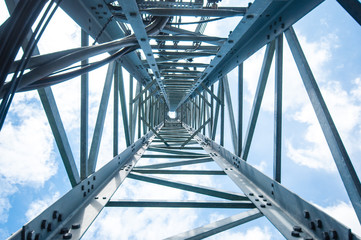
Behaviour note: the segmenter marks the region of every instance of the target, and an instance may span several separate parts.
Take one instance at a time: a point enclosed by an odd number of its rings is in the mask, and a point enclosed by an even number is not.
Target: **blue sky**
[[[0,138],[0,239],[4,239],[69,190],[70,186],[48,123],[36,92],[16,94]],[[297,34],[310,65],[356,170],[360,176],[361,170],[361,80],[361,28],[336,1],[326,1],[294,25]],[[286,40],[284,38],[284,81],[282,167],[282,184],[305,199],[315,204],[361,235],[361,229],[350,204],[334,163],[291,56]],[[100,215],[83,239],[91,239],[95,237],[102,239],[157,239],[190,229],[236,213],[232,210],[216,210],[168,209],[160,211],[153,209],[106,209]],[[272,69],[267,85],[264,99],[249,157],[249,163],[271,176],[272,172],[273,140],[273,109],[274,73]],[[77,164],[79,160],[79,118],[80,100],[79,80],[74,80],[52,87]],[[80,46],[80,29],[62,12],[58,10],[39,44],[40,53],[45,53]],[[136,198],[207,199],[197,195],[148,184],[139,183],[128,179],[115,195],[120,198]],[[283,239],[266,219],[262,218],[220,234],[216,235],[210,239],[234,239],[238,238],[251,239]],[[244,117],[244,132],[246,129],[263,55],[263,48],[244,63],[245,88]],[[106,67],[92,72],[90,83],[90,117],[89,128],[91,138],[106,70]],[[112,98],[111,96],[99,158],[99,168],[112,158],[111,142],[112,138]],[[195,177],[184,179],[179,175],[176,179],[237,191],[236,187],[224,177]],[[227,36],[240,19],[233,18],[224,22],[209,24],[205,34]],[[228,75],[233,101],[233,108],[237,118],[237,76],[235,70]],[[0,1],[0,23],[6,19],[7,15],[4,1]],[[226,149],[232,150],[231,138],[225,138]],[[223,0],[219,6],[235,5],[234,1]],[[120,150],[125,149],[125,141],[121,130]],[[225,125],[226,136],[230,135],[229,123]],[[247,1],[237,1],[242,6],[246,6]],[[199,168],[216,167],[214,165],[199,166]],[[139,164],[145,164],[151,160],[145,159]],[[158,215],[155,220],[150,220],[154,215]],[[128,228],[118,228],[127,224]],[[226,123],[229,115],[226,111]],[[125,72],[125,80],[129,78]]]

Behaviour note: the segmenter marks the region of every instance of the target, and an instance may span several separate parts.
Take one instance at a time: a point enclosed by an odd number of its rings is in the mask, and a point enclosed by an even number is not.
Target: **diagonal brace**
[[[211,118],[210,118],[201,126],[187,139],[181,146],[182,147],[184,147],[188,142],[192,140],[194,136],[204,128],[211,120]]]

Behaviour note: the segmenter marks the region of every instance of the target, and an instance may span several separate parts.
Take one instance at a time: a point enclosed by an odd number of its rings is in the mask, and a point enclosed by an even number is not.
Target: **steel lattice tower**
[[[149,207],[250,209],[238,214],[177,235],[168,239],[201,239],[264,216],[288,239],[360,239],[346,227],[325,213],[286,188],[281,183],[282,99],[283,46],[284,36],[288,44],[348,195],[359,220],[361,222],[361,187],[360,182],[312,73],[292,25],[319,5],[322,0],[286,1],[256,0],[247,6],[220,7],[217,0],[164,1],[136,0],[121,1],[107,0],[5,0],[11,15],[0,27],[0,64],[1,126],[3,125],[15,92],[37,90],[47,117],[72,187],[70,191],[11,236],[10,239],[80,239],[104,207]],[[268,77],[273,59],[275,63],[275,87],[273,179],[250,165],[247,161]],[[80,171],[78,169],[50,86],[72,79],[81,75],[81,96]],[[82,29],[81,38],[82,47],[42,55],[36,45],[58,6],[63,9]],[[175,200],[160,201],[112,199],[113,195],[126,178],[157,184],[222,199],[217,201]],[[266,49],[247,129],[243,135],[243,62],[265,45]],[[89,96],[88,75],[92,70],[107,64],[108,68],[91,144],[88,147],[88,108]],[[157,177],[161,174],[204,175],[225,175],[237,185],[242,194],[215,188]],[[100,146],[112,85],[114,89],[114,113],[113,152],[114,158],[101,168],[96,170]],[[204,35],[205,29],[209,22],[240,15],[240,21],[227,38]],[[238,67],[238,123],[235,119],[227,74]],[[360,24],[361,3],[356,0],[338,0],[341,6]],[[119,154],[119,119],[121,115],[127,149]],[[192,31],[184,27],[181,17],[196,17],[196,29]],[[197,164],[215,162],[220,169],[197,169]],[[225,111],[227,106],[231,135],[225,136]],[[130,73],[129,89],[124,88],[123,69]],[[110,53],[105,59],[89,63],[88,59],[104,53]],[[158,163],[142,165],[141,158],[159,159]],[[232,151],[224,148],[226,136],[230,139],[233,146]],[[14,60],[20,48],[24,51],[20,60]],[[210,57],[210,63],[196,60],[202,57]],[[89,46],[89,35],[97,43]],[[69,67],[78,62],[82,64],[76,68]],[[195,167],[187,170],[178,168],[185,166]],[[214,140],[219,132],[219,144]],[[173,112],[177,117],[170,117],[169,112]]]

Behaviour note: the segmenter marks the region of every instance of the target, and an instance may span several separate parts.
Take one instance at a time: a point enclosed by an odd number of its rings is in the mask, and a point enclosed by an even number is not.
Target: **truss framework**
[[[11,16],[0,28],[0,67],[1,127],[4,121],[15,92],[37,89],[72,187],[70,191],[13,235],[9,239],[80,239],[104,207],[222,208],[249,209],[231,217],[177,235],[168,239],[201,239],[264,216],[288,239],[360,239],[347,228],[325,213],[284,187],[281,180],[283,34],[286,39],[348,195],[358,218],[361,223],[361,184],[305,57],[292,25],[323,1],[318,0],[296,1],[279,1],[257,0],[247,7],[236,6],[223,8],[209,2],[204,7],[202,1],[179,2],[175,1],[70,1],[24,1],[6,0]],[[272,179],[248,164],[247,160],[273,58],[275,58],[275,74],[274,163]],[[75,160],[50,86],[81,75],[81,98],[80,171],[76,168]],[[41,55],[36,46],[38,40],[58,5],[82,27],[82,47]],[[126,177],[133,179],[179,189],[222,199],[217,201],[137,200],[111,199]],[[265,45],[266,49],[248,125],[243,140],[243,62]],[[106,64],[108,68],[92,140],[88,147],[88,119],[89,99],[88,72]],[[150,174],[217,175],[227,175],[241,190],[243,194],[168,179]],[[112,86],[114,95],[113,159],[102,168],[96,171],[99,150]],[[227,17],[240,17],[240,22],[227,38],[205,35],[204,30],[208,22]],[[235,119],[227,74],[238,66],[238,123]],[[359,24],[361,5],[357,0],[338,1]],[[225,106],[228,110],[233,148],[231,152],[224,148]],[[215,161],[221,170],[205,169],[182,170],[169,168],[196,165]],[[201,15],[194,32],[182,27],[183,18]],[[127,149],[119,155],[119,115],[122,119]],[[129,99],[127,103],[122,68],[130,72]],[[140,166],[136,165],[141,158],[168,159],[158,163]],[[97,62],[89,63],[88,58],[102,53],[110,53],[109,57]],[[31,27],[44,7],[43,19],[32,33]],[[15,61],[15,55],[21,46],[25,53],[21,60]],[[67,68],[80,61],[80,69],[73,70]],[[89,36],[93,37],[98,44],[89,46]],[[172,120],[168,115],[169,110],[178,116]],[[221,134],[219,144],[215,142],[217,131]],[[202,57],[212,58],[209,64],[203,62]],[[13,73],[14,78],[8,80],[7,75]],[[134,78],[137,84],[134,93]]]

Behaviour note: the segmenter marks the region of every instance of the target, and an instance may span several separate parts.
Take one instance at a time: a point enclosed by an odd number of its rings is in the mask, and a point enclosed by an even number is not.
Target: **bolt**
[[[320,219],[316,219],[316,224],[318,228],[322,228],[323,225],[321,220]]]
[[[56,219],[58,216],[58,211],[54,210],[56,211],[53,211],[53,217],[52,215],[53,219]]]
[[[47,227],[47,231],[50,232],[52,231],[52,224],[50,222]]]
[[[40,234],[39,233],[35,235],[35,239],[33,240],[40,240]]]
[[[33,240],[34,239],[35,231],[31,231],[29,232],[28,232],[27,236],[27,240]]]
[[[80,224],[78,223],[74,223],[76,224],[72,224],[72,229],[79,229],[80,228]]]
[[[299,226],[295,226],[293,227],[294,231],[301,232],[302,232],[302,228]]]
[[[84,190],[84,185],[82,185],[81,188],[81,190]]]
[[[331,239],[337,239],[338,237],[337,231],[336,230],[332,230],[331,229],[330,234]]]
[[[259,205],[263,208],[265,208],[267,206],[264,204]]]
[[[269,206],[273,205],[269,202],[267,202],[267,205]]]
[[[255,199],[255,201],[259,201],[259,199]]]
[[[45,229],[46,227],[46,220],[42,220],[41,223],[41,229]]]
[[[310,219],[310,213],[306,210],[304,210],[304,217],[308,219],[309,217]]]
[[[249,193],[250,196],[254,196],[254,194],[253,193]]]
[[[263,198],[263,195],[261,194],[257,195],[261,198]]]
[[[63,239],[71,239],[72,238],[72,234],[70,233],[66,233],[63,235]]]
[[[58,222],[61,222],[62,220],[62,214],[59,214],[58,217]]]
[[[312,221],[309,223],[309,227],[313,230],[315,230],[316,226],[315,222],[313,221]]]
[[[322,234],[323,240],[329,240],[330,238],[329,234],[327,233],[329,232],[322,232]]]
[[[300,237],[300,233],[296,231],[292,231],[291,234],[293,237]]]
[[[305,240],[313,240],[313,238],[311,237],[306,237]]]

